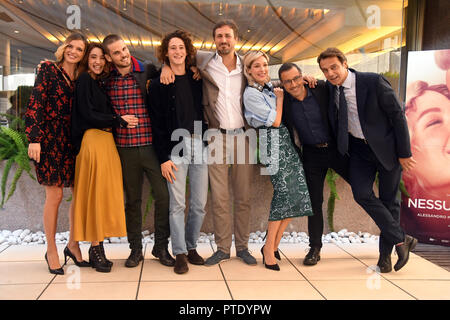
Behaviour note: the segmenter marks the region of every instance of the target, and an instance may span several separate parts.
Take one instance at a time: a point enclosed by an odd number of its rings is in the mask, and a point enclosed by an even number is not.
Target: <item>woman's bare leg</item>
[[[72,253],[76,258],[78,262],[82,262],[82,256],[78,241],[75,241],[73,237],[74,233],[74,201],[73,196],[72,199],[69,211],[69,225],[70,233],[68,242],[67,246]],[[73,195],[73,188],[71,188],[72,192],[72,196]]]
[[[275,243],[281,221],[269,221],[268,223],[268,227],[266,241],[263,249],[265,262],[266,264],[271,265],[276,264],[276,260],[274,254]]]
[[[278,247],[281,241],[281,239],[286,228],[289,224],[291,222],[292,218],[289,218],[282,220],[279,227],[274,244],[275,244],[274,251],[278,250]]]
[[[63,188],[54,186],[45,186],[46,197],[44,207],[43,215],[43,219],[44,229],[47,241],[47,256],[50,268],[53,269],[59,269],[61,266],[59,260],[55,238],[57,226],[57,222],[59,206],[61,202],[63,194]]]

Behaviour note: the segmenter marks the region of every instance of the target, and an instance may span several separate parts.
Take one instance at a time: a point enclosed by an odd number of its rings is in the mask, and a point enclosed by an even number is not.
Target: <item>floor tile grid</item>
[[[325,300],[327,300],[325,296],[314,286],[311,282],[295,265],[289,258],[289,257],[285,255],[281,249],[279,249],[280,252],[289,263],[315,291]],[[230,293],[232,300],[235,300],[232,293],[224,272],[222,268],[219,263],[219,267],[227,287]],[[212,243],[210,243],[212,249],[215,253],[216,248],[214,247]],[[267,280],[257,280],[260,281],[269,281]],[[232,280],[235,281],[240,281],[238,280]],[[277,280],[271,280],[274,281],[279,281]]]
[[[145,261],[145,257],[146,249],[147,244],[144,244],[143,251],[144,249],[144,261],[140,264],[140,268],[138,284],[135,297],[134,300],[137,300],[138,298],[140,285],[141,281],[142,273]],[[50,281],[36,299],[36,300],[40,300],[40,299],[45,293],[49,287],[50,287],[57,277],[57,275],[54,275]],[[88,283],[104,283],[102,282],[85,282]],[[122,283],[124,281],[119,281],[119,283]],[[110,281],[113,282],[115,281]]]
[[[380,272],[379,273],[378,272],[379,276],[381,276],[382,279],[387,281],[399,289],[404,292],[411,297],[416,300],[418,300],[419,299],[395,283],[390,279],[386,277]],[[344,248],[337,245],[338,249],[339,248],[350,255],[351,256],[356,260],[358,261],[369,268],[370,266],[368,265],[363,261],[346,250]]]
[[[282,251],[280,248],[279,250],[281,253],[294,268],[308,283],[314,290],[318,292],[321,297],[325,300],[329,300],[311,283],[311,282],[296,266]]]
[[[229,285],[227,281],[223,270],[220,264],[219,263],[219,268],[224,281],[231,298],[231,300],[235,300],[232,293]],[[210,246],[213,251],[214,253],[215,251],[215,249],[212,243],[213,242],[210,242]]]
[[[138,300],[140,287],[145,261],[147,250],[147,243],[145,243],[143,247],[144,257],[144,258],[140,266],[141,269],[140,272],[137,289],[136,295],[134,300]]]
[[[0,246],[0,254],[7,249],[10,245],[6,244],[7,245],[3,244],[1,245]]]
[[[448,284],[450,280],[448,276],[424,278],[419,279],[414,276],[410,278],[394,278],[378,273],[380,279],[400,291],[405,295],[403,298],[397,294],[390,297],[405,299],[428,299],[435,297],[434,299],[439,299],[448,297],[448,293],[431,296],[422,292],[418,287],[423,286],[417,282],[422,282],[425,284],[431,284],[430,288],[448,288]],[[336,299],[334,292],[329,292],[328,288],[325,288],[321,280],[317,279],[317,275],[310,278],[309,273],[305,273],[301,265],[299,266],[298,255],[298,251],[294,257],[289,247],[287,252],[283,251],[283,248],[279,248],[287,264],[289,264],[293,267],[292,271],[300,275],[302,280],[298,282],[303,282],[314,292],[323,299]],[[230,299],[234,300],[238,299],[248,299],[243,297],[243,293],[238,290],[238,286],[242,287],[247,280],[242,281],[234,279],[235,275],[230,278],[229,270],[227,270],[227,265],[220,266],[220,263],[217,267],[217,283],[222,283],[223,287],[223,295],[217,298],[220,299]],[[160,264],[156,259],[151,259],[150,253],[151,247],[145,244],[144,253],[146,259],[139,269],[140,270],[135,270],[135,280],[133,281],[134,285],[128,286],[131,292],[127,299],[140,299],[139,295],[142,287],[146,285],[146,289],[148,293],[148,285],[143,274],[144,270],[144,266],[153,269],[152,264]],[[368,253],[358,254],[359,250],[354,250],[350,248],[333,245],[334,248],[343,253],[350,259],[361,265],[365,266],[372,269],[374,264],[376,264],[376,257],[379,255],[371,247]],[[50,275],[42,284],[33,295],[32,299],[49,299],[48,295],[55,292],[62,283],[63,278],[57,277],[54,275]],[[19,263],[27,262],[29,261],[23,258],[23,250],[20,250],[18,255],[16,251],[12,259],[3,259],[6,261],[10,261]],[[31,254],[31,261],[41,260],[42,250],[38,250],[38,254]],[[422,263],[423,257],[413,255],[410,259],[415,260],[415,265]],[[270,289],[272,281],[262,277],[260,280],[256,277],[254,281],[260,281],[264,283],[267,283]],[[0,246],[0,253],[5,254],[5,249],[12,250],[10,249],[17,246],[11,246]],[[341,279],[329,279],[328,281],[339,283],[340,280],[344,285],[348,281],[343,278]],[[214,244],[210,243],[207,246],[213,253],[215,249]],[[29,286],[34,285],[34,283],[28,282],[23,284],[18,284],[18,286]],[[114,285],[113,281],[109,281],[111,288],[117,288],[118,284]],[[186,279],[175,281],[162,281],[167,283],[172,282],[184,282]],[[235,260],[236,266],[241,264],[243,262]],[[335,256],[341,258],[341,254],[337,253],[337,255],[333,254],[333,258]],[[160,281],[149,281],[154,282],[157,286]],[[123,257],[120,258],[122,264],[124,261]],[[306,299],[312,299],[309,295]],[[197,278],[194,282],[199,282]],[[104,282],[99,282],[93,281],[96,283],[102,283]],[[257,259],[261,260],[260,255]],[[379,297],[374,297],[372,298],[376,299]],[[56,285],[57,288],[52,288]],[[367,261],[371,259],[370,263]],[[424,262],[428,262],[425,259]],[[188,280],[189,283],[192,280]],[[339,299],[342,296],[338,296]],[[209,297],[205,297],[207,300]],[[386,299],[390,299],[388,296]]]

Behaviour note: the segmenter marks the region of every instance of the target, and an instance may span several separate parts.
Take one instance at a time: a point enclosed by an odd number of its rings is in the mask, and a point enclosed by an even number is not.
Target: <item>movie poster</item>
[[[428,51],[408,52],[407,89],[405,105],[405,109],[411,141],[412,154],[417,163],[413,170],[403,172],[403,180],[410,197],[402,196],[401,224],[407,233],[417,237],[420,242],[450,246],[450,93],[450,50],[438,50],[434,51]]]

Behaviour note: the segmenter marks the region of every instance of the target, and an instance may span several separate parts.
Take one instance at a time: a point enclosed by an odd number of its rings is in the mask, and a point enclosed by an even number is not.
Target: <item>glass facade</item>
[[[116,33],[123,37],[133,55],[139,59],[157,62],[154,53],[164,34],[177,29],[185,29],[192,34],[197,49],[215,51],[212,34],[212,29],[216,22],[222,19],[233,19],[239,27],[239,40],[236,47],[238,54],[244,54],[250,50],[262,50],[269,54],[271,61],[271,77],[276,80],[280,64],[288,61],[296,63],[303,69],[304,73],[323,78],[316,61],[318,54],[328,47],[337,47],[347,54],[349,66],[361,71],[370,71],[385,74],[394,87],[398,89],[398,75],[400,71],[400,50],[404,43],[403,31],[404,0],[275,0],[229,1],[207,0],[194,1],[140,0],[4,0],[0,4],[0,113],[21,114],[34,81],[35,66],[43,59],[53,59],[55,50],[72,31],[81,31],[92,41],[101,42],[107,34]]]

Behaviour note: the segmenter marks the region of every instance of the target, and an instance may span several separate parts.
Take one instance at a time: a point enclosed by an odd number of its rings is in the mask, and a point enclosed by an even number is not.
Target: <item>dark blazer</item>
[[[348,69],[356,74],[356,93],[358,113],[361,126],[364,136],[375,155],[386,170],[391,170],[399,163],[397,158],[407,158],[411,156],[410,138],[404,111],[396,95],[389,82],[381,75],[375,73],[363,72],[358,72],[352,69]],[[329,112],[330,120],[334,132],[337,134],[337,110],[334,99],[330,99]],[[334,87],[328,82],[330,97],[334,97]]]
[[[148,90],[148,108],[152,124],[153,145],[155,149],[160,164],[168,161],[173,147],[179,143],[178,141],[171,141],[171,135],[174,130],[179,128],[176,113],[176,104],[175,100],[176,86],[176,81],[166,86],[160,82],[160,76],[151,80]],[[202,136],[207,127],[203,119],[202,94],[202,80],[198,81],[194,80],[192,71],[188,69],[187,74],[191,86],[194,102],[194,107],[197,108],[197,114],[202,115]]]
[[[324,126],[328,127],[330,133],[333,134],[330,126],[328,114],[329,106],[329,89],[327,85],[324,80],[319,80],[315,88],[309,88],[309,89],[316,100],[320,108],[321,113]],[[287,93],[285,89],[284,93],[282,121],[290,132],[291,139],[293,143],[300,155],[301,155],[301,142],[296,131],[293,119],[292,110],[292,106],[290,101],[291,97],[289,93]]]

